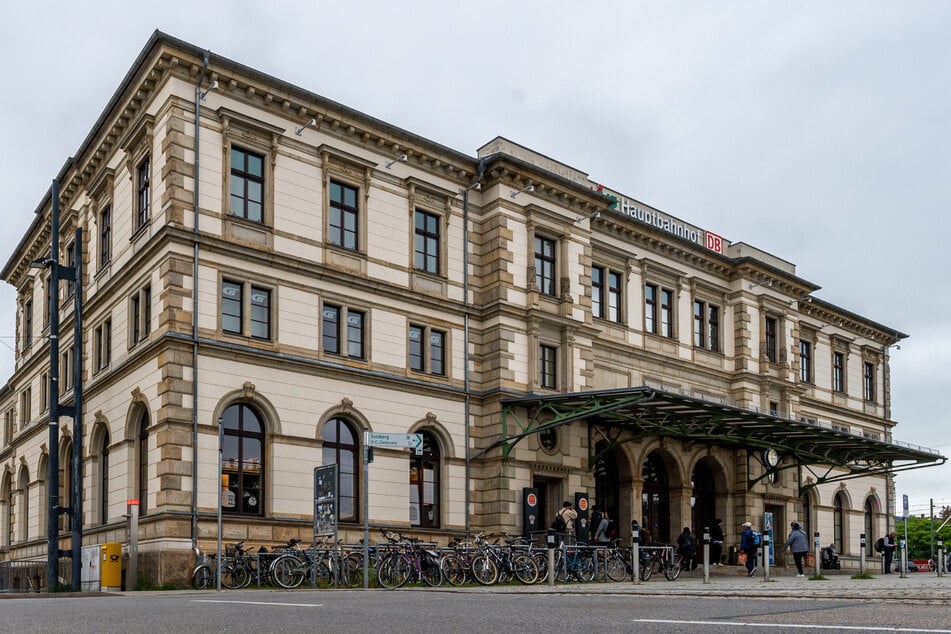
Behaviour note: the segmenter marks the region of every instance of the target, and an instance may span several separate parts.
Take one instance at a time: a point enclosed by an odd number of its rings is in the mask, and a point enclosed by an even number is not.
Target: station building
[[[82,520],[84,543],[127,542],[127,501],[139,500],[139,571],[153,583],[185,581],[195,546],[214,547],[220,507],[224,540],[266,545],[314,535],[314,468],[338,464],[339,531],[350,540],[360,536],[364,522],[442,542],[468,529],[528,534],[546,528],[563,501],[583,497],[615,514],[626,537],[635,518],[659,541],[674,540],[684,525],[699,531],[722,517],[728,545],[737,543],[740,523],[772,521],[777,541],[795,519],[850,558],[887,530],[894,496],[893,472],[945,462],[938,452],[897,442],[890,413],[889,350],[907,335],[814,296],[819,286],[798,276],[793,262],[706,230],[593,181],[586,173],[501,137],[470,156],[156,31],[76,152],[57,173],[61,249],[51,254],[52,188],[42,196],[31,225],[2,269],[2,279],[18,289],[16,369],[0,392],[0,560],[43,559],[47,554],[49,465],[50,295],[60,297],[59,386],[63,406],[71,406],[75,284],[50,285],[48,261],[81,266]],[[57,481],[63,506],[68,508],[73,438],[69,418],[61,418]],[[422,434],[422,450],[380,447],[365,462],[365,433]],[[62,548],[69,548],[69,516],[61,516]]]

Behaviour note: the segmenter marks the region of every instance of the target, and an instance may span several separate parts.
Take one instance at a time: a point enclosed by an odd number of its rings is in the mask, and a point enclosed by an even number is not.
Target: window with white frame
[[[130,297],[129,317],[130,347],[135,345],[147,339],[150,332],[151,322],[151,284],[146,284]]]
[[[446,333],[429,327],[417,324],[411,324],[409,328],[409,361],[410,369],[417,372],[426,372],[436,375],[445,375],[446,371],[445,363],[446,359]]]
[[[242,281],[223,279],[221,289],[221,328],[223,332],[259,339],[268,340],[272,338],[272,291],[266,287]]]
[[[616,323],[622,323],[622,302],[623,274],[602,266],[593,266],[592,271],[592,312],[595,317],[604,318]]]
[[[694,301],[693,328],[693,334],[694,346],[716,352],[720,352],[720,306],[699,299]]]
[[[541,344],[539,347],[539,382],[542,388],[549,389],[557,389],[557,359],[558,349],[556,346]]]
[[[111,361],[111,342],[112,328],[111,319],[107,319],[94,329],[94,374],[108,367]]]
[[[556,296],[557,287],[556,272],[556,241],[546,237],[536,235],[534,239],[534,253],[535,285],[543,295]]]
[[[845,392],[845,353],[838,351],[834,351],[832,357],[832,387],[834,392],[841,393]]]
[[[365,319],[366,315],[364,311],[337,304],[325,303],[322,308],[321,327],[321,336],[323,353],[337,355],[358,359],[366,359],[365,343],[367,340]]]
[[[867,361],[863,363],[863,390],[864,400],[870,402],[875,402],[876,398],[876,369],[874,363]]]
[[[804,383],[813,383],[813,357],[812,342],[807,340],[800,340],[799,346],[800,376],[800,381]]]

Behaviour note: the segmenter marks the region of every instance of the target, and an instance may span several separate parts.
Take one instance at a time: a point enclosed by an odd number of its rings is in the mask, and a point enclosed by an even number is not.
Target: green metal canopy
[[[884,441],[825,426],[816,422],[797,420],[646,386],[641,387],[547,395],[532,395],[502,400],[502,434],[480,456],[499,446],[505,460],[516,444],[529,435],[579,421],[608,430],[611,443],[597,455],[593,455],[590,464],[620,444],[648,437],[668,437],[716,446],[744,449],[767,467],[767,473],[748,482],[750,487],[768,474],[769,468],[762,459],[763,450],[775,449],[783,460],[776,469],[781,470],[804,467],[814,475],[814,483],[800,485],[801,491],[823,483],[939,465],[948,459],[935,450],[896,441]]]

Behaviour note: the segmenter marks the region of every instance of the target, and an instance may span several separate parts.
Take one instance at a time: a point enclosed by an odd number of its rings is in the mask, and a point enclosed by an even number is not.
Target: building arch
[[[360,431],[365,430],[372,433],[373,429],[368,418],[365,417],[359,409],[355,409],[350,399],[344,398],[340,403],[327,409],[318,420],[316,427],[316,437],[319,441],[323,435],[323,427],[331,420],[335,418],[346,418],[359,428]],[[420,425],[419,421],[416,425]]]
[[[725,467],[716,456],[709,453],[704,453],[695,459],[690,469],[691,477],[691,507],[690,526],[695,535],[702,535],[705,527],[712,527],[715,519],[726,515],[728,510],[728,500],[730,491]]]
[[[253,383],[245,382],[241,389],[231,391],[223,395],[216,405],[213,415],[213,421],[219,421],[230,406],[237,404],[251,405],[259,414],[265,427],[263,433],[267,436],[282,434],[279,412],[271,401],[257,390]]]
[[[109,423],[101,413],[97,411],[96,418],[90,437],[89,455],[93,474],[92,481],[93,489],[92,504],[93,516],[100,525],[106,524],[109,520],[109,497],[110,487],[109,483],[110,473],[110,442]]]
[[[831,540],[822,540],[825,541],[830,541],[835,544],[839,552],[846,553],[851,552],[849,546],[847,538],[849,534],[849,513],[851,509],[850,500],[846,489],[840,489],[834,493],[832,501],[833,518],[833,529]]]
[[[30,502],[29,487],[30,479],[28,466],[25,463],[20,466],[17,479],[17,498],[16,505],[18,518],[17,535],[17,541],[21,543],[28,541],[29,535],[29,516]]]
[[[48,480],[49,458],[48,452],[44,450],[40,456],[37,471],[37,480],[39,485],[37,489],[37,498],[39,506],[38,520],[39,528],[39,535],[47,535],[48,531],[49,515],[46,505],[48,505]]]
[[[0,476],[0,549],[9,550],[13,540],[13,496],[12,471],[6,466]]]
[[[423,444],[419,453],[410,453],[409,458],[409,518],[411,526],[425,528],[439,528],[442,524],[442,484],[445,480],[442,472],[444,467],[439,439],[429,429],[416,432],[423,436]]]
[[[360,493],[364,484],[361,477],[362,468],[362,437],[360,428],[352,415],[337,415],[322,421],[318,428],[318,438],[320,442],[322,465],[337,464],[338,519],[342,522],[359,522],[361,515]]]
[[[133,394],[133,400],[127,411],[124,429],[124,436],[128,450],[127,462],[130,466],[128,487],[130,491],[130,498],[139,500],[139,515],[143,516],[147,514],[149,507],[150,462],[149,455],[152,443],[150,439],[151,418],[148,403],[137,389]]]
[[[220,425],[221,449],[221,497],[222,512],[230,515],[265,516],[266,504],[265,494],[268,489],[268,462],[267,457],[268,417],[259,410],[253,399],[238,399],[232,401],[216,414]]]
[[[416,433],[427,432],[432,434],[438,442],[441,455],[445,458],[455,458],[456,454],[455,448],[452,441],[452,437],[446,429],[436,418],[432,413],[428,413],[426,417],[414,423],[409,429],[408,433]]]

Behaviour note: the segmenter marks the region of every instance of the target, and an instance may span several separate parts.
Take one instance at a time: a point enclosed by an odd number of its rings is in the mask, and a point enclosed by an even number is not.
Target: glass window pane
[[[259,177],[263,176],[263,162],[262,157],[249,153],[247,156],[247,167],[246,171],[255,176]]]
[[[240,150],[232,147],[231,154],[231,166],[232,170],[245,171],[245,154]]]

